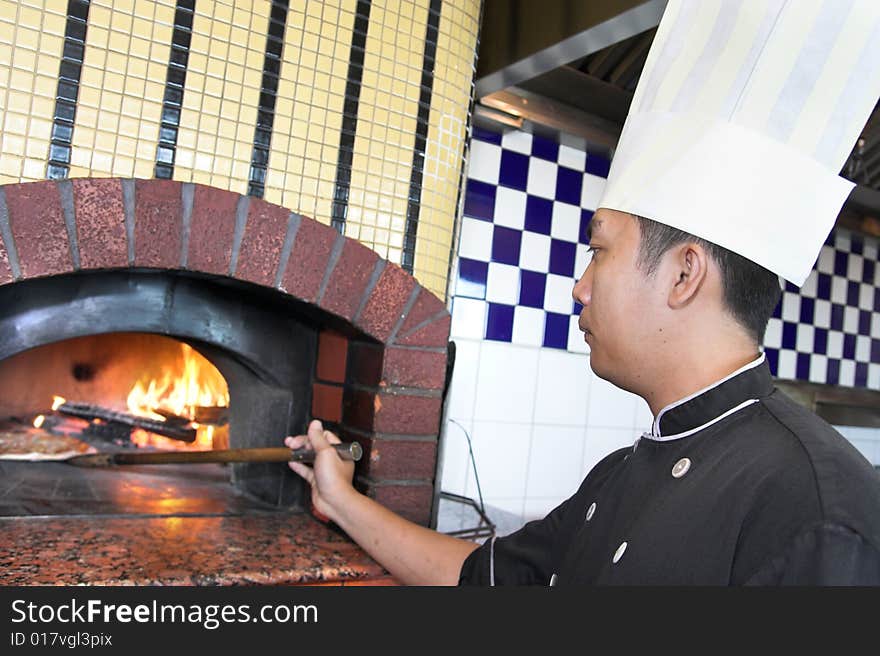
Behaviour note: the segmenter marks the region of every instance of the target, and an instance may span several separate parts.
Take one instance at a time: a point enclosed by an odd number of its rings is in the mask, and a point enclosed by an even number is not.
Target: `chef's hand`
[[[313,508],[319,518],[336,519],[337,508],[341,508],[349,495],[356,494],[352,481],[354,470],[354,463],[342,459],[331,445],[342,442],[335,434],[324,429],[320,420],[312,420],[309,425],[307,435],[290,436],[285,439],[285,445],[291,449],[306,448],[316,450],[314,464],[310,466],[299,462],[288,462],[291,469],[306,480],[311,486]]]

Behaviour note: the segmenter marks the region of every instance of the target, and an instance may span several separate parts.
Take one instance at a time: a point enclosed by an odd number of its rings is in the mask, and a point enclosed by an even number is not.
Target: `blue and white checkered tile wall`
[[[788,284],[765,334],[765,350],[773,372],[781,378],[880,390],[880,270],[877,239],[838,229],[831,234],[823,246],[813,271],[800,289]]]
[[[485,339],[576,351],[587,351],[576,322],[581,308],[571,298],[572,285],[589,262],[586,228],[603,190],[609,167],[607,159],[524,132],[510,132],[503,135],[475,128],[471,148],[462,224],[455,296],[481,300],[486,303]]]
[[[484,339],[587,353],[576,319],[581,309],[570,297],[573,284],[589,262],[586,228],[603,191],[610,164],[607,159],[524,132],[514,131],[502,135],[475,127],[470,152],[454,297],[485,304]],[[800,290],[788,284],[765,336],[765,351],[775,376],[821,383],[880,389],[880,269],[877,239],[838,230],[832,233],[823,247],[813,272]]]

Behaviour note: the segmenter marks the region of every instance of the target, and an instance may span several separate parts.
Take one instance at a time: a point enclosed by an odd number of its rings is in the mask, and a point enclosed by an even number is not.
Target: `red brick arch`
[[[365,443],[368,456],[359,466],[359,482],[367,493],[414,520],[427,525],[431,511],[450,318],[444,303],[398,266],[380,258],[374,251],[325,225],[274,204],[208,186],[164,180],[132,180],[87,178],[0,186],[0,285],[38,277],[94,270],[145,268],[196,272],[228,277],[267,287],[316,307],[353,328],[353,337],[322,335],[318,369],[341,348],[344,373],[327,374],[332,379],[316,385],[314,409],[325,412],[328,397],[341,396],[340,426]]]

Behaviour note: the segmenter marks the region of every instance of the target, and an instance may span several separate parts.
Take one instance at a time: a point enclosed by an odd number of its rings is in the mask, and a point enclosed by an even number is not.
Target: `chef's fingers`
[[[296,436],[287,436],[284,441],[284,443],[287,447],[291,449],[306,448],[311,448],[306,435],[298,435]]]
[[[313,468],[301,462],[289,462],[288,465],[292,470],[304,479],[310,486],[314,487],[315,481],[315,476]]]
[[[317,451],[327,448],[331,445],[340,443],[342,441],[332,432],[324,429],[322,423],[318,420],[314,420],[309,424],[308,433],[308,438],[313,448]]]

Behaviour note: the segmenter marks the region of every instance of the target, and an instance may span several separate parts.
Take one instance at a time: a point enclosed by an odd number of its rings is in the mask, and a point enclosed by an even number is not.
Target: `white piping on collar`
[[[495,541],[497,536],[493,536],[491,540],[490,549],[490,586],[495,587],[495,582],[494,559],[494,551]]]
[[[663,436],[660,431],[660,422],[665,413],[699,396],[750,369],[760,366],[766,360],[766,355],[762,352],[759,357],[716,382],[681,399],[666,406],[660,411],[652,424],[650,433],[644,433],[643,437],[657,441],[664,441],[684,437],[703,429],[740,409],[758,400],[752,399],[745,402],[697,428],[670,436]]]
[[[644,433],[642,437],[657,442],[671,441],[689,436],[703,430],[742,409],[759,401],[759,399],[749,399],[709,421],[695,428],[676,434],[664,436],[655,436],[649,433]]]

